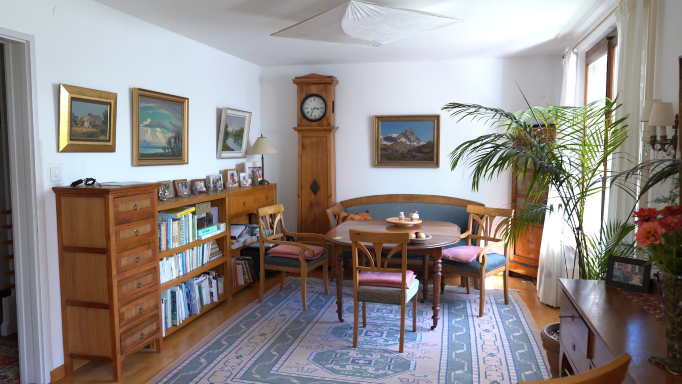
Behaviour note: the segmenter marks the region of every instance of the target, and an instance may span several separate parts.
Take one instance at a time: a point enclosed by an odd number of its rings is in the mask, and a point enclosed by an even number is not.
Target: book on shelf
[[[162,323],[164,336],[167,329],[181,324],[189,317],[200,314],[201,307],[218,301],[220,295],[224,293],[224,276],[219,275],[213,271],[207,271],[207,272],[186,281],[161,292],[162,308]]]
[[[233,283],[233,288],[249,283],[254,282],[254,277],[255,271],[252,271],[253,261],[251,267],[248,263],[248,260],[244,257],[237,257],[232,259]]]
[[[193,206],[182,206],[184,207],[179,207],[165,210],[159,213],[160,214],[168,215],[169,216],[173,219],[177,219],[190,213],[195,211],[196,208]]]
[[[160,273],[160,282],[163,284],[177,278],[202,266],[210,261],[212,243],[206,243],[164,258],[159,261]]]
[[[185,245],[197,240],[198,236],[196,222],[196,216],[191,211],[178,218],[173,218],[172,214],[159,213],[158,217],[159,237],[159,251],[162,252],[167,250]]]

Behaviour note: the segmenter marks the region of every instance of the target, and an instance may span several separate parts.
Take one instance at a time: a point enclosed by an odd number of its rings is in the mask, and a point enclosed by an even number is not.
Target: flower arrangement
[[[677,275],[682,275],[682,206],[668,206],[663,209],[659,210],[655,208],[643,208],[633,214],[637,228],[635,236],[638,246],[645,247],[649,255],[649,263],[655,263],[664,274]]]

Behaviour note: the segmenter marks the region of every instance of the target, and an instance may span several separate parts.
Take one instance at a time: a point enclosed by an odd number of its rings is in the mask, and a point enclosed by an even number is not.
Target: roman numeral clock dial
[[[322,96],[315,94],[308,94],[303,100],[301,104],[301,113],[303,117],[307,120],[311,122],[316,122],[322,119],[326,115],[327,109],[327,105],[326,101]]]

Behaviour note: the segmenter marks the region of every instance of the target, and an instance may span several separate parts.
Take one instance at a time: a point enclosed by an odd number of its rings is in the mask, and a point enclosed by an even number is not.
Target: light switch
[[[50,181],[53,182],[57,182],[61,181],[61,168],[57,167],[54,167],[50,168]]]

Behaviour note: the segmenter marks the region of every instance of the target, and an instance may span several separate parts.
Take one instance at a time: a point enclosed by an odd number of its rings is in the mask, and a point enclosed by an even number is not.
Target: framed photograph
[[[263,178],[262,165],[263,164],[259,161],[255,162],[246,162],[245,165],[245,171],[246,174],[250,179],[252,171],[256,172],[257,177],[260,182]]]
[[[242,187],[244,187],[249,186],[251,182],[250,178],[245,174],[247,173],[242,173],[244,174],[240,174],[240,181],[239,185]]]
[[[166,187],[168,191],[168,196],[166,197],[170,198],[175,197],[174,188],[171,182],[172,181],[161,181],[161,186],[159,187],[159,191],[162,187]]]
[[[142,89],[133,88],[133,166],[188,164],[188,105],[190,99]]]
[[[187,190],[189,194],[191,192],[190,190],[188,181],[186,179],[182,179],[180,180],[174,180],[173,183],[175,187],[175,194],[178,196],[182,196],[183,192],[183,190]]]
[[[117,94],[108,92],[60,84],[59,131],[59,152],[116,152],[116,110]]]
[[[375,115],[374,120],[374,167],[401,167],[424,168],[439,168],[440,130],[440,115],[407,115],[385,116]]]
[[[223,108],[220,126],[219,127],[217,151],[217,159],[232,158],[245,158],[248,142],[251,118],[252,113],[228,108]]]
[[[208,185],[212,186],[211,187],[212,191],[216,192],[220,191],[224,189],[223,178],[221,174],[215,174],[211,175],[208,175],[206,180]]]
[[[195,179],[191,181],[191,187],[196,190],[197,193],[208,193],[208,190],[206,184],[206,180],[204,179]]]
[[[646,265],[646,260],[619,257],[613,256],[609,256],[606,283],[607,285],[644,293],[648,293],[651,270],[651,265]]]
[[[240,178],[239,175],[239,171],[236,169],[227,169],[223,171],[224,178],[226,186],[239,186],[239,182]]]

